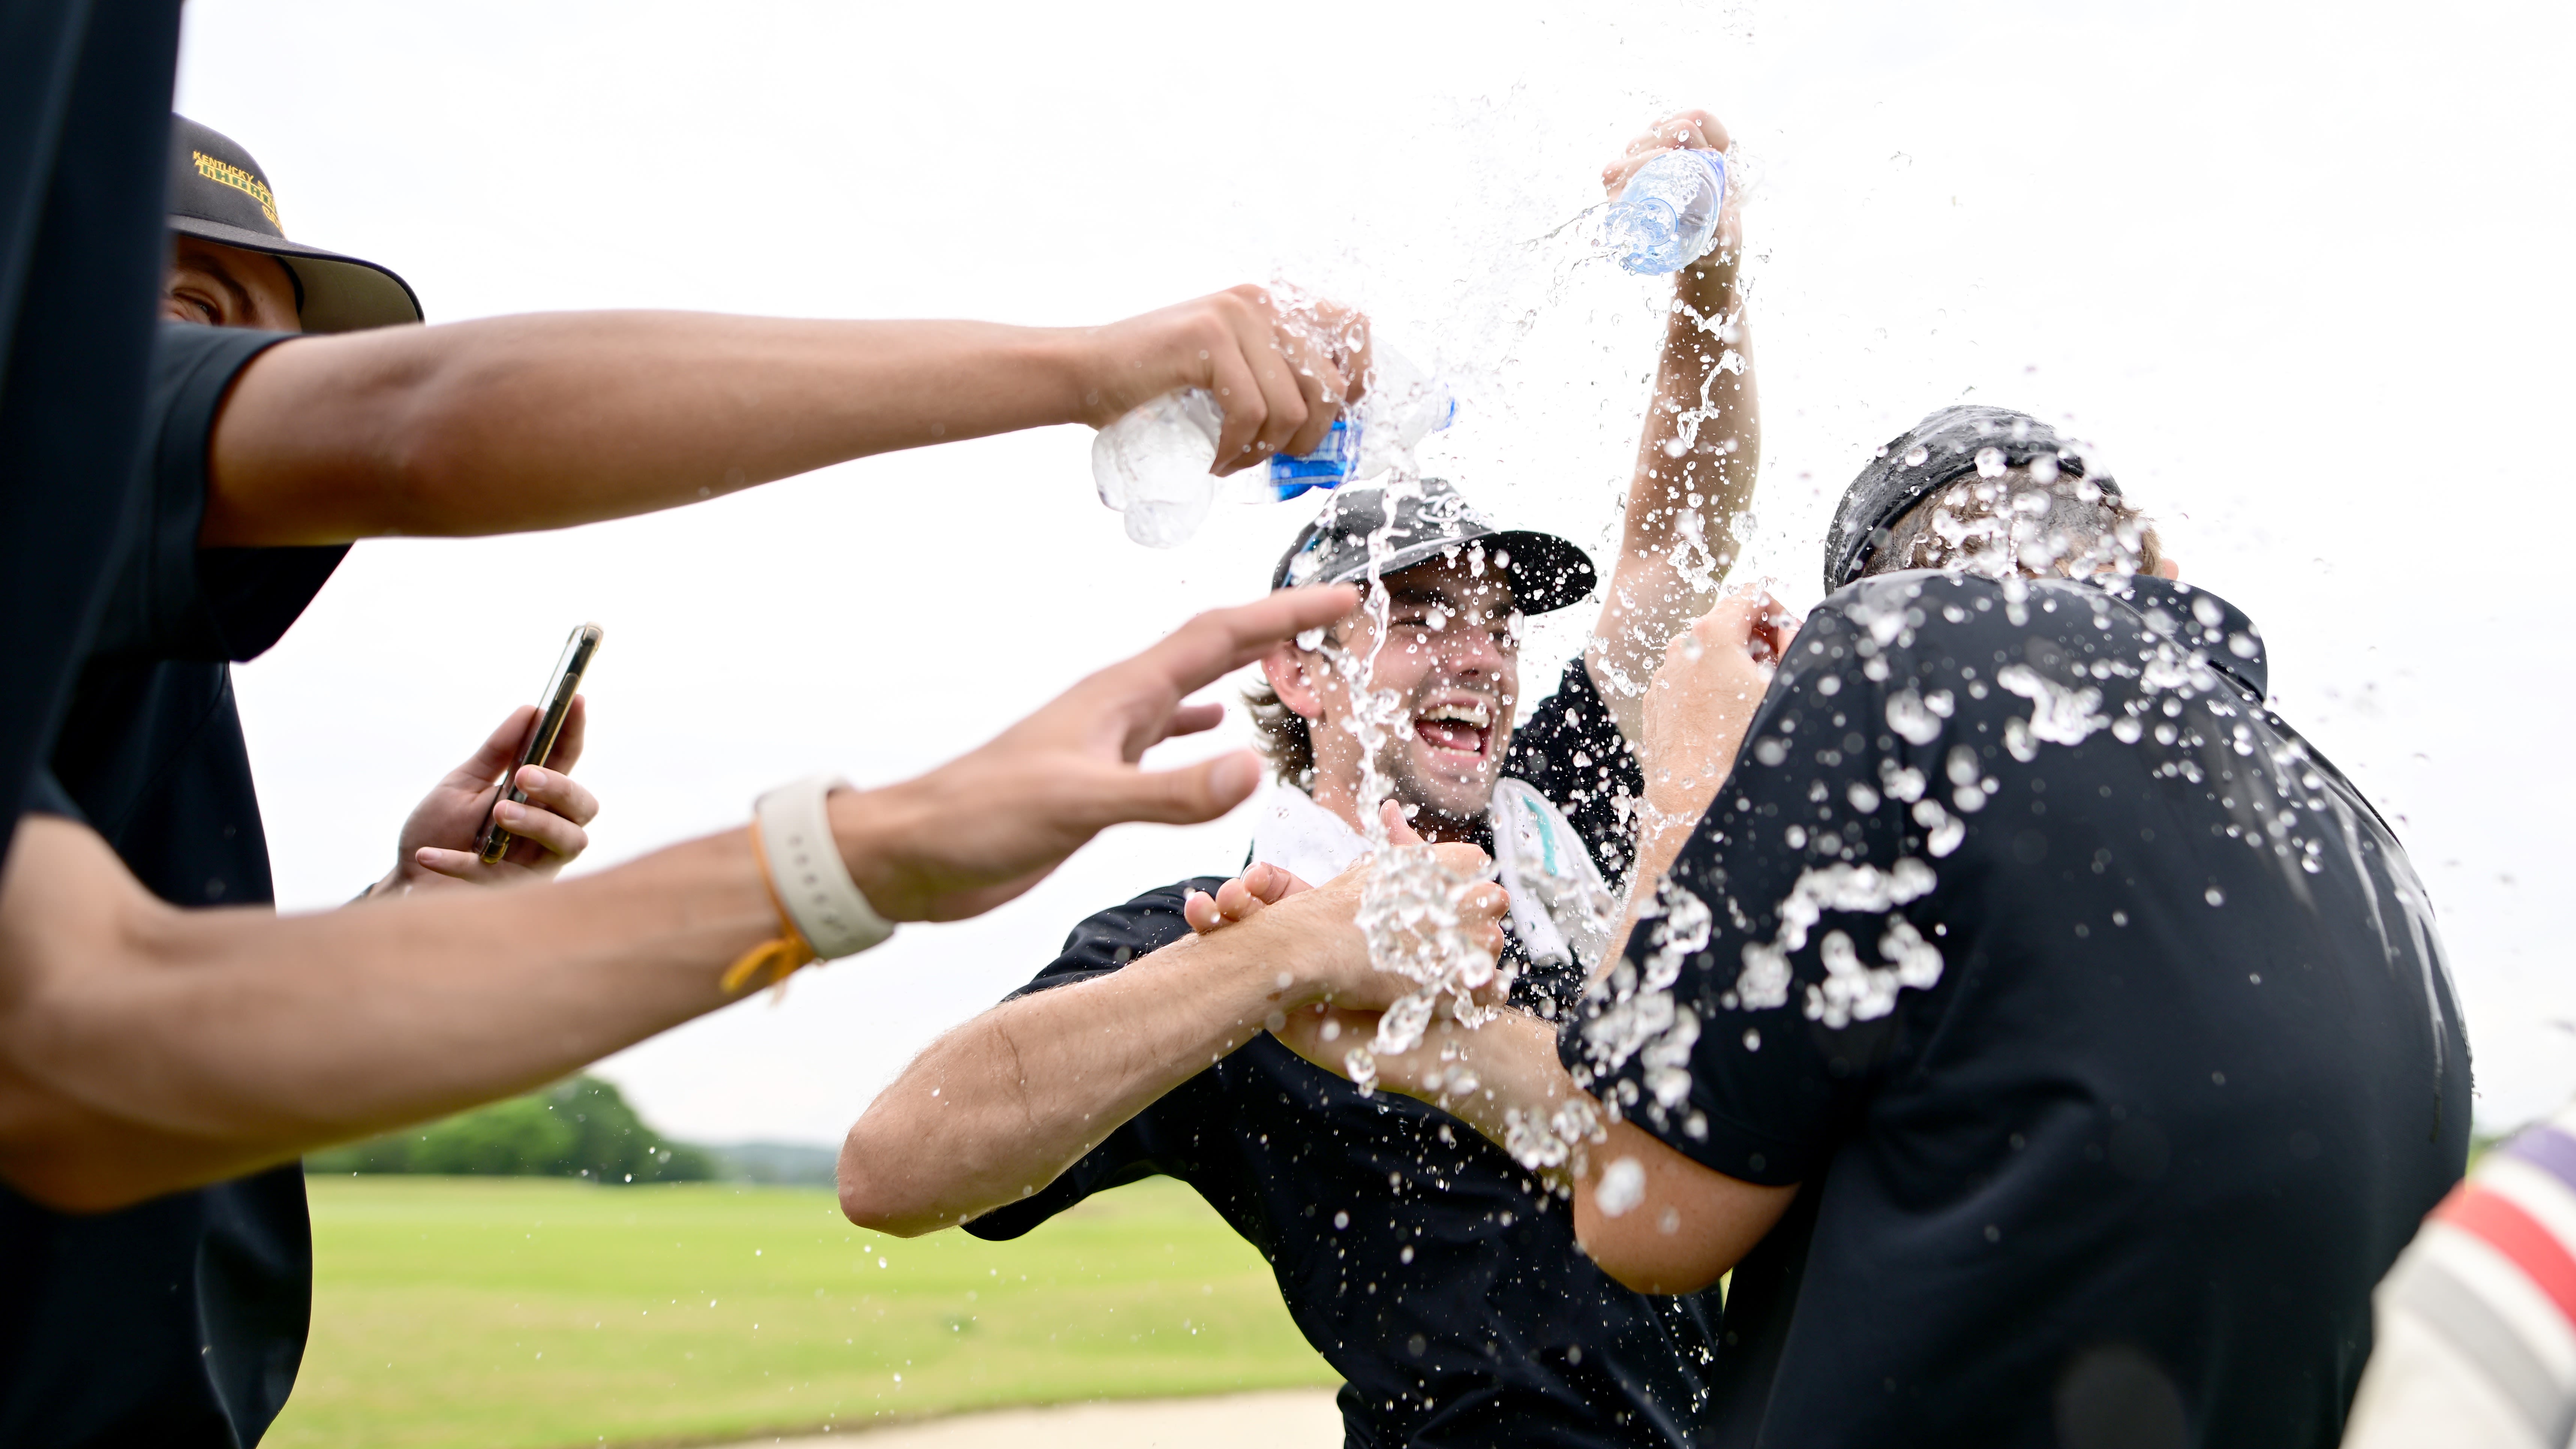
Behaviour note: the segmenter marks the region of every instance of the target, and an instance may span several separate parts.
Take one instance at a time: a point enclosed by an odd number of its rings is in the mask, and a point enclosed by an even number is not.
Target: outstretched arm
[[[1742,244],[1738,191],[1731,175],[1714,250],[1675,273],[1674,303],[1642,434],[1620,542],[1601,615],[1585,655],[1590,674],[1629,741],[1643,741],[1641,692],[1672,636],[1708,609],[1742,545],[1739,520],[1751,506],[1759,460],[1760,428],[1749,331],[1738,281]],[[1656,125],[1604,171],[1604,185],[1615,199],[1642,165],[1674,148],[1725,149],[1729,143],[1723,127],[1705,111],[1684,111]]]
[[[1098,328],[1038,329],[959,321],[809,321],[648,311],[544,314],[293,339],[261,353],[239,377],[213,430],[204,542],[210,546],[323,544],[384,535],[475,535],[554,528],[673,507],[870,454],[1059,423],[1105,425],[1135,406],[1179,387],[1210,387],[1225,410],[1221,472],[1318,444],[1365,352],[1360,320],[1338,312],[1306,321],[1283,320],[1263,289],[1247,286]]]
[[[863,1227],[910,1236],[959,1223],[1042,1189],[1141,1110],[1303,1005],[1367,988],[1367,958],[1330,949],[1335,933],[1349,930],[1365,866],[1262,911],[1244,923],[1186,937],[1099,979],[1037,992],[997,1007],[934,1043],[873,1103],[846,1136],[838,1173],[844,1214]],[[1487,884],[1474,902],[1498,950],[1502,892]],[[1453,867],[1471,872],[1483,863],[1473,846],[1448,845]],[[1207,899],[1193,897],[1191,918],[1201,919]]]
[[[309,916],[173,909],[143,891],[94,832],[59,817],[27,816],[0,879],[0,1180],[52,1207],[93,1211],[244,1172],[321,1147],[522,1090],[726,1002],[725,966],[781,930],[745,830],[713,836],[547,890],[458,891]],[[1219,709],[1180,701],[1300,630],[1341,618],[1356,602],[1350,589],[1287,590],[1251,605],[1204,614],[1140,655],[1095,674],[985,746],[915,780],[829,797],[832,831],[855,881],[881,914],[895,921],[969,917],[1022,893],[1102,828],[1123,821],[1200,822],[1224,813],[1256,786],[1260,764],[1247,750],[1164,773],[1135,768],[1151,744],[1214,724]]]

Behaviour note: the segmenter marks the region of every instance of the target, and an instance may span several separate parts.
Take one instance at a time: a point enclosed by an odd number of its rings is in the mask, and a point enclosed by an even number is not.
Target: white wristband
[[[825,799],[834,788],[847,788],[846,780],[820,774],[776,788],[757,798],[754,813],[773,888],[787,916],[820,959],[832,960],[864,952],[890,937],[895,927],[877,913],[851,877],[831,833]]]

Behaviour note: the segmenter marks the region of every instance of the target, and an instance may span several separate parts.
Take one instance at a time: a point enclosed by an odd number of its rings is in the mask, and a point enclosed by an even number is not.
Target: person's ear
[[[1263,673],[1280,702],[1293,713],[1311,721],[1322,717],[1322,701],[1314,670],[1321,665],[1317,657],[1297,648],[1291,642],[1282,642],[1273,646],[1262,658]]]

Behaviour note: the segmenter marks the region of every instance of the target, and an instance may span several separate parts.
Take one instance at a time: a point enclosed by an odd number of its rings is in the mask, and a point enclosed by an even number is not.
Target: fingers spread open
[[[1346,584],[1326,587],[1283,589],[1249,604],[1202,612],[1136,658],[1138,662],[1150,662],[1180,697],[1190,694],[1235,669],[1259,660],[1270,648],[1306,630],[1328,626],[1358,608],[1359,592]]]
[[[1260,761],[1245,749],[1170,771],[1151,772],[1128,769],[1103,773],[1089,803],[1087,823],[1094,832],[1111,824],[1131,822],[1186,824],[1216,819],[1248,797],[1259,782]]]
[[[1166,739],[1203,732],[1221,723],[1224,718],[1224,708],[1220,703],[1207,702],[1183,705],[1172,712],[1165,723],[1161,736]]]

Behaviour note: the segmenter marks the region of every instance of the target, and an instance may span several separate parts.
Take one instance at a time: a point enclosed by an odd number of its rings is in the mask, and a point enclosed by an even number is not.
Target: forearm
[[[1662,881],[1704,816],[1715,786],[1731,771],[1735,749],[1729,744],[1715,762],[1712,774],[1700,777],[1709,788],[1703,788],[1700,781],[1651,780],[1642,808],[1637,813],[1637,848],[1620,925],[1610,939],[1615,946],[1629,941],[1647,904],[1655,899]],[[1592,973],[1595,980],[1607,974],[1621,958],[1619,952],[1605,952]]]
[[[262,353],[239,378],[212,435],[205,542],[212,546],[330,543],[386,534],[467,535],[553,528],[672,507],[869,454],[1082,419],[1099,405],[1076,359],[1078,332],[949,321],[812,321],[658,312],[599,312],[536,315],[298,339]]]
[[[0,1178],[39,1200],[67,1208],[103,1208],[288,1159],[305,1149],[360,1136],[528,1088],[723,1003],[717,979],[730,960],[778,930],[743,833],[692,842],[577,882],[280,918],[260,910],[178,911],[143,896],[92,832],[56,819],[27,818],[0,888]]]
[[[1516,1134],[1526,1143],[1525,1125],[1549,1123],[1568,1100],[1582,1095],[1558,1061],[1553,1025],[1516,1010],[1472,1030],[1442,1018],[1426,1032],[1421,1046],[1400,1058],[1377,1057],[1379,1080],[1391,1089],[1415,1097],[1452,1114],[1495,1143],[1514,1151]],[[1553,1181],[1562,1181],[1565,1168],[1524,1156],[1523,1165]]]
[[[861,1226],[908,1236],[956,1224],[1041,1190],[1140,1111],[1249,1040],[1280,1007],[1276,965],[1228,934],[1185,938],[1098,980],[1046,990],[1006,1003],[936,1042],[872,1103],[844,1140],[839,1177],[843,1212]]]
[[[1580,1089],[1560,1063],[1554,1025],[1516,1014],[1473,1031],[1445,1026],[1440,1044],[1423,1053],[1439,1064],[1407,1074],[1404,1088],[1457,1116],[1572,1198],[1578,1241],[1602,1270],[1637,1292],[1686,1293],[1706,1287],[1738,1262],[1773,1224],[1795,1190],[1743,1183],[1701,1167],[1633,1123],[1611,1121],[1599,1103]],[[1433,1081],[1456,1082],[1460,1067],[1474,1073],[1475,1085],[1468,1090],[1438,1090]]]
[[[1749,334],[1731,257],[1686,267],[1673,307],[1624,512],[1620,548],[1586,661],[1629,739],[1638,739],[1638,695],[1675,632],[1707,610],[1743,545],[1759,465],[1759,411]]]
[[[1664,553],[1695,534],[1718,559],[1719,577],[1741,547],[1738,519],[1750,506],[1761,441],[1750,332],[1733,252],[1711,256],[1682,269],[1641,436],[1623,530],[1623,548],[1629,552]]]

